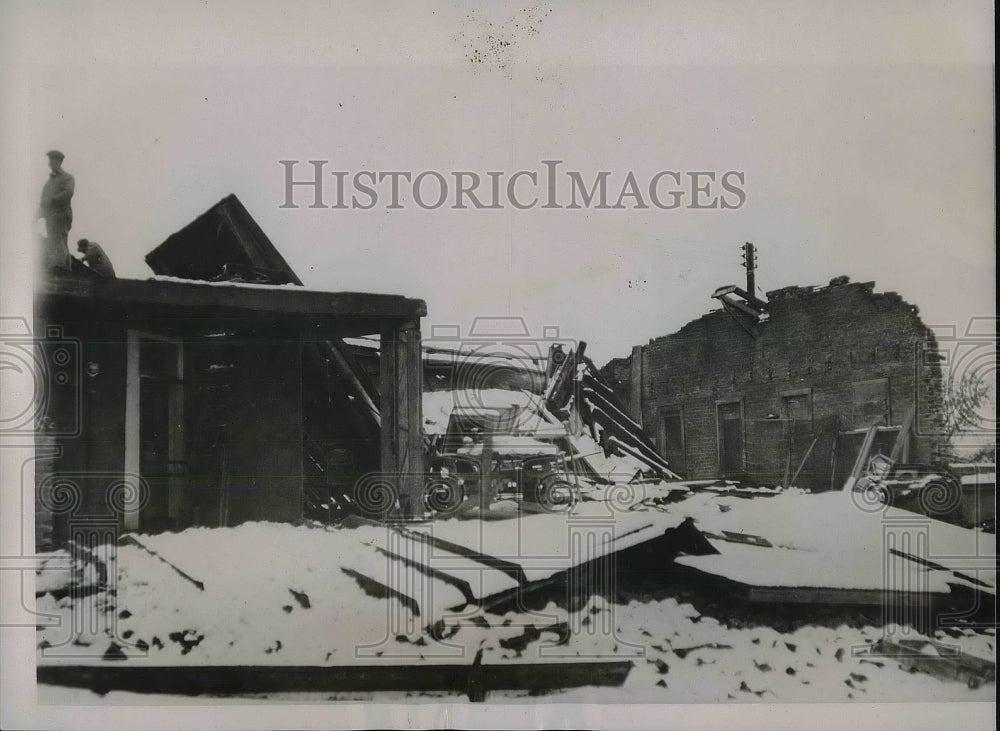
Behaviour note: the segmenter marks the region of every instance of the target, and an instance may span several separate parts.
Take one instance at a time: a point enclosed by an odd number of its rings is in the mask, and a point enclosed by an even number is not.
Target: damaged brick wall
[[[922,409],[938,409],[941,375],[935,338],[919,317],[918,310],[895,293],[874,293],[874,282],[851,283],[839,277],[826,287],[789,287],[767,293],[769,318],[752,336],[724,310],[716,310],[641,348],[641,400],[630,407],[641,412],[643,425],[669,461],[689,479],[729,476],[774,485],[804,464],[797,485],[814,489],[829,489],[835,435],[840,431],[865,427],[875,423],[898,426],[919,397]],[[631,357],[612,360],[602,371],[621,395],[631,392]],[[910,460],[928,461],[935,446],[928,436],[917,435],[911,442]],[[812,453],[803,462],[814,438]]]

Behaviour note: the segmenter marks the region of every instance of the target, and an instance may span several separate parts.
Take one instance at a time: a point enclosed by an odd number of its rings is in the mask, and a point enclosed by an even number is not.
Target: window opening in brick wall
[[[852,428],[866,428],[874,425],[887,426],[891,424],[889,388],[889,380],[884,378],[855,382],[853,386],[852,403]]]

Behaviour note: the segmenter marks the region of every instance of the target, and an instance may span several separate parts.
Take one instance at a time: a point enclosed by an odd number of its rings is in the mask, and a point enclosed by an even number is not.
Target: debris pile
[[[698,489],[673,502],[660,503],[660,486],[636,484],[613,504],[597,498],[575,504],[573,514],[543,513],[488,520],[450,519],[396,526],[356,520],[339,527],[250,522],[234,528],[192,528],[176,534],[132,535],[87,557],[58,553],[47,557],[38,574],[39,627],[40,677],[68,683],[64,674],[85,667],[91,688],[130,687],[126,675],[103,676],[101,668],[184,668],[198,678],[199,668],[328,668],[344,692],[420,691],[416,676],[381,677],[365,689],[344,680],[348,671],[365,678],[362,668],[433,668],[465,677],[474,665],[497,683],[489,692],[519,697],[540,692],[560,693],[560,699],[706,701],[987,699],[992,691],[996,631],[970,615],[962,624],[921,626],[916,615],[899,624],[886,618],[863,563],[853,574],[848,570],[879,542],[870,530],[886,516],[867,517],[852,528],[843,521],[859,518],[856,506],[838,509],[833,499],[850,500],[846,493],[818,495],[790,492],[750,498]],[[995,567],[971,573],[922,563],[905,554],[897,559],[922,571],[921,600],[954,614],[994,596]],[[954,551],[969,531],[938,523],[928,545]],[[571,540],[573,534],[597,536],[594,526],[615,527],[603,542]],[[835,605],[823,593],[851,587],[856,594]],[[455,692],[481,698],[487,694],[478,681]],[[809,564],[813,574],[788,570],[787,557]],[[280,697],[280,684],[262,688],[269,698]],[[763,590],[782,590],[781,598],[754,596]],[[576,683],[618,688],[571,690]],[[721,560],[734,573],[725,574],[711,559]],[[439,679],[442,693],[454,683]],[[936,665],[927,647],[944,660]],[[816,569],[817,560],[835,567]]]

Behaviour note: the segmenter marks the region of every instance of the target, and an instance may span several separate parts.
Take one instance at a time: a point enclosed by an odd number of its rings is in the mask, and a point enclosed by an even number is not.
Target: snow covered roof
[[[453,412],[458,408],[486,411],[494,409],[524,408],[539,401],[539,397],[529,392],[494,388],[484,389],[464,389],[433,391],[423,392],[423,403],[424,432],[428,434],[446,434],[449,420]]]
[[[556,446],[527,436],[501,435],[493,438],[492,449],[494,453],[510,455],[557,455],[562,451]],[[472,456],[477,456],[483,453],[484,445],[480,443],[472,446],[459,448],[457,453]]]
[[[860,505],[849,493],[837,491],[818,494],[784,491],[772,497],[749,499],[715,493],[697,493],[674,507],[674,511],[694,518],[699,529],[709,534],[762,537],[773,546],[769,550],[732,541],[716,544],[722,558],[685,557],[677,562],[742,583],[785,587],[806,586],[839,589],[893,590],[887,581],[897,575],[893,566],[907,568],[899,576],[911,571],[920,591],[946,591],[943,581],[955,582],[954,571],[977,578],[986,590],[996,591],[996,536],[969,530],[893,508]],[[942,568],[926,573],[928,559]]]

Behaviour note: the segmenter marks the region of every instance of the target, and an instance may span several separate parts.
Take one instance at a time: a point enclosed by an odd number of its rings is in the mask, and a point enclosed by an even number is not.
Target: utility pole
[[[747,294],[752,298],[756,298],[755,287],[755,271],[756,267],[755,248],[754,244],[747,242],[742,246],[743,254],[743,265],[747,271],[746,279],[747,283]]]

